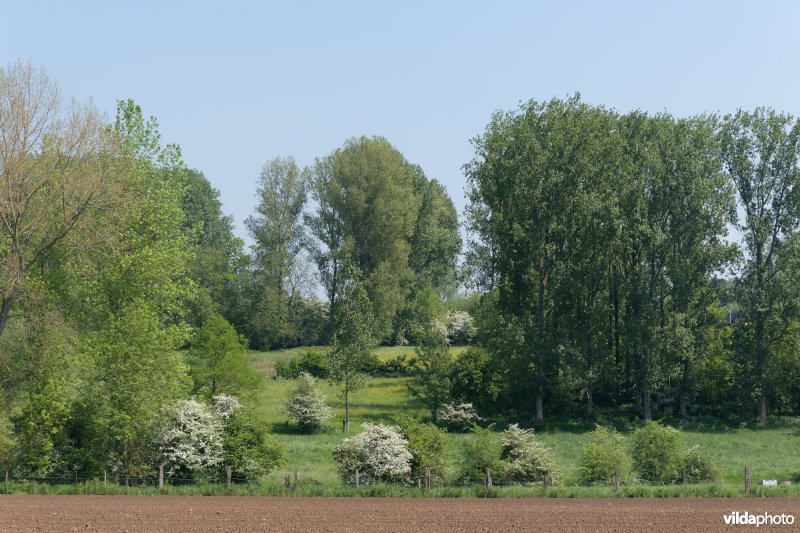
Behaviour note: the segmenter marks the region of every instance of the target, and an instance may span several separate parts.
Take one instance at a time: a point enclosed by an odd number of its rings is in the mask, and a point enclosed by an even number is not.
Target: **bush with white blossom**
[[[438,422],[450,429],[456,431],[465,431],[470,429],[473,425],[482,420],[475,410],[472,403],[461,403],[457,404],[452,402],[443,405],[439,411]]]
[[[298,423],[299,431],[310,432],[320,428],[323,423],[334,416],[332,409],[327,404],[324,394],[315,384],[315,378],[308,373],[304,372],[298,377],[296,386],[290,393],[285,408],[286,414]]]
[[[501,443],[502,447],[501,460],[503,465],[504,477],[509,480],[528,483],[546,481],[553,484],[558,484],[558,476],[554,458],[552,452],[543,444],[534,438],[532,429],[522,429],[516,424],[512,424],[503,432]]]
[[[197,479],[221,479],[223,466],[230,466],[234,478],[250,480],[269,472],[283,461],[283,449],[268,436],[264,422],[258,418],[252,410],[246,410],[237,397],[224,394],[214,396],[213,408],[192,399],[177,402],[167,414],[167,421],[155,438],[167,475],[174,478]]]
[[[226,421],[238,411],[243,408],[243,406],[237,397],[225,394],[221,394],[213,396],[215,414],[224,422]]]
[[[477,328],[475,325],[473,317],[466,311],[449,311],[445,317],[444,324],[446,327],[448,341],[452,344],[461,345],[470,344],[474,339],[477,333]]]
[[[223,424],[221,419],[204,404],[192,399],[178,402],[169,414],[167,422],[158,435],[156,441],[168,475],[175,477],[200,478],[209,476],[212,470],[221,464],[223,457]]]
[[[345,439],[333,452],[333,456],[345,481],[354,482],[355,472],[358,469],[361,482],[366,483],[377,481],[399,481],[407,479],[411,471],[412,454],[408,450],[408,442],[397,427],[380,424],[365,423],[362,427],[363,431],[353,437]]]

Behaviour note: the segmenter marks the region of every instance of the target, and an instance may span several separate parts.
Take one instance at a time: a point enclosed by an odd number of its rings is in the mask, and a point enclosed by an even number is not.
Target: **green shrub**
[[[718,472],[710,456],[702,452],[699,445],[695,445],[686,450],[684,456],[684,466],[687,481],[692,483],[709,482],[713,482],[719,478]]]
[[[511,424],[503,433],[501,458],[503,465],[503,473],[506,480],[523,483],[542,482],[546,481],[552,484],[557,484],[559,480],[555,460],[551,451],[543,444],[534,438],[532,429],[522,429],[516,424]]]
[[[22,405],[21,409],[11,417],[15,439],[15,453],[16,471],[38,475],[50,474],[57,465],[59,460],[58,445],[63,439],[66,425],[69,418],[69,411],[66,401],[64,385],[53,379],[49,379],[36,391],[31,393]]]
[[[627,479],[630,473],[631,461],[623,444],[623,437],[613,429],[598,425],[590,435],[590,441],[583,446],[581,456],[579,460],[579,479],[583,484],[604,483],[612,483],[616,477],[621,480]]]
[[[654,421],[649,421],[635,431],[633,437],[632,456],[634,468],[642,480],[652,482],[669,483],[680,479],[684,461],[683,441],[681,433],[672,427],[664,426]]]
[[[430,468],[432,477],[440,479],[444,477],[444,468],[443,455],[446,432],[433,424],[421,422],[407,415],[402,415],[396,418],[403,436],[408,440],[408,450],[412,454],[411,467],[412,478],[424,476],[426,468]]]
[[[463,440],[463,448],[462,459],[459,466],[460,480],[474,482],[484,480],[488,468],[495,475],[499,476],[502,470],[501,456],[502,448],[491,427],[484,429],[473,425],[472,433]]]
[[[407,354],[401,354],[396,357],[390,358],[380,363],[377,370],[378,374],[390,376],[405,376],[413,374],[417,367],[417,362],[416,358],[412,357],[409,358]]]
[[[250,481],[273,470],[284,462],[284,454],[281,445],[270,438],[265,428],[265,423],[251,410],[245,409],[235,413],[225,421],[223,431],[223,464],[232,467],[232,474],[234,478]]]
[[[15,443],[10,423],[0,415],[0,470],[6,471],[12,469],[13,460],[12,459]]]
[[[472,347],[453,360],[451,366],[451,380],[452,384],[451,393],[453,399],[473,403],[478,409],[494,405],[508,392],[508,377],[500,367],[498,358],[492,357],[486,349]]]
[[[275,364],[276,377],[286,379],[295,379],[305,372],[316,378],[320,378],[324,379],[328,377],[328,362],[327,357],[324,353],[314,350],[310,350],[303,353],[298,357],[277,360]]]

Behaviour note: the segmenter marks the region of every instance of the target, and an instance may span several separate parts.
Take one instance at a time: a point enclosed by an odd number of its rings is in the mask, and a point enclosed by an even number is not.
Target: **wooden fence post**
[[[543,486],[546,490],[548,487],[548,477],[546,474],[543,478]]]
[[[229,491],[231,487],[232,475],[232,467],[230,466],[226,466],[225,468],[226,474],[227,488]]]
[[[360,474],[359,469],[356,469],[355,472],[355,485],[356,489],[359,489],[360,487]]]
[[[159,488],[160,490],[164,488],[164,465],[160,463],[159,468]]]
[[[418,489],[421,489],[422,487],[422,481],[420,477],[418,477],[417,480]]]
[[[745,470],[745,493],[750,493],[751,479],[750,467],[746,465]]]
[[[297,490],[298,486],[298,472],[296,468],[294,471],[294,475],[292,491],[294,492]]]
[[[77,485],[79,483],[78,478],[78,471],[76,468],[75,473],[75,484]]]
[[[8,494],[9,478],[9,473],[7,469],[5,472],[5,483],[6,491]]]
[[[491,472],[489,468],[487,468],[486,471],[486,478],[485,483],[486,481],[486,487],[490,488],[492,487],[492,483]]]
[[[619,492],[620,486],[620,479],[618,473],[618,472],[615,468],[614,479],[615,492]]]
[[[425,472],[425,489],[426,493],[429,493],[431,489],[431,469],[428,467],[426,467]]]
[[[107,486],[107,470],[104,470],[104,487]]]
[[[687,478],[686,469],[684,466],[683,470],[682,479],[682,485],[683,489],[685,489],[687,485]]]

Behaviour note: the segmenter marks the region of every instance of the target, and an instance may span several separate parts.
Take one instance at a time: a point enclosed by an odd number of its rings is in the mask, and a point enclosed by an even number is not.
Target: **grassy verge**
[[[643,485],[624,486],[618,491],[609,486],[579,487],[508,486],[487,488],[482,486],[455,486],[433,487],[429,493],[412,486],[376,484],[358,488],[341,485],[327,486],[315,483],[302,483],[294,490],[278,484],[266,482],[234,485],[229,489],[223,484],[199,484],[187,486],[167,486],[163,489],[150,486],[130,487],[114,484],[104,485],[102,481],[89,481],[85,483],[54,485],[49,484],[12,482],[7,486],[0,486],[0,493],[11,494],[74,495],[143,495],[148,496],[169,495],[220,496],[228,495],[241,496],[287,496],[364,497],[449,498],[465,497],[478,498],[685,498],[712,497],[732,498],[753,497],[800,497],[800,486],[753,487],[749,494],[745,494],[743,488],[717,484],[700,484],[683,487],[676,485],[655,486]]]

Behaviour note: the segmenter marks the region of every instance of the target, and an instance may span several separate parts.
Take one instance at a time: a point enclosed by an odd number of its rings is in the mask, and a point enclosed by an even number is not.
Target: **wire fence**
[[[591,485],[566,485],[556,479],[545,476],[535,481],[493,477],[492,471],[487,470],[483,479],[450,480],[434,475],[428,470],[409,479],[391,482],[371,480],[357,471],[343,484],[324,484],[295,470],[280,478],[262,479],[258,481],[234,475],[231,467],[225,467],[224,473],[202,477],[169,474],[161,464],[158,474],[130,475],[106,470],[102,472],[80,472],[43,475],[23,475],[6,470],[4,482],[5,493],[14,488],[21,491],[32,490],[34,486],[70,486],[84,487],[77,492],[90,492],[104,487],[112,490],[116,488],[164,489],[168,488],[195,487],[205,488],[214,493],[222,493],[233,488],[239,493],[285,494],[290,493],[332,493],[361,490],[373,493],[427,493],[445,490],[462,491],[522,490],[553,494],[566,490],[587,491],[597,489],[607,494],[624,494],[631,495],[633,491],[664,491],[669,494],[713,493],[725,494],[744,491],[745,495],[754,491],[749,468],[745,469],[743,483],[727,484],[722,480],[716,482],[694,483],[684,480],[671,484],[653,484],[637,480],[624,480],[616,479],[610,483],[599,483]],[[795,494],[800,486],[783,487]],[[763,494],[764,489],[758,486],[758,493]]]

